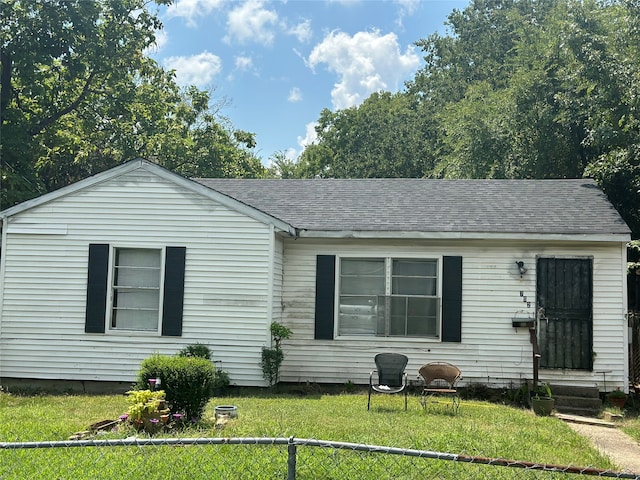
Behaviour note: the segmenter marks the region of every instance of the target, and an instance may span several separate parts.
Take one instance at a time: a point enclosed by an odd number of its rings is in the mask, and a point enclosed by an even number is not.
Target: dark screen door
[[[592,303],[592,259],[556,258],[537,258],[537,309],[544,309],[544,314],[540,316],[537,327],[541,357],[539,367],[588,370],[592,370],[593,364],[592,346],[593,342]]]

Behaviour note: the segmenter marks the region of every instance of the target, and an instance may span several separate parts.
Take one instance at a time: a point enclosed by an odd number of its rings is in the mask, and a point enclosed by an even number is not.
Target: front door
[[[537,326],[540,351],[540,367],[588,370],[592,370],[593,364],[592,346],[593,342],[592,301],[592,259],[560,258],[537,258],[537,306],[539,317]]]

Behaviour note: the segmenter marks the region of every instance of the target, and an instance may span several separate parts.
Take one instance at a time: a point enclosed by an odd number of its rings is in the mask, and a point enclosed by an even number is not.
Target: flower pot
[[[226,416],[229,418],[238,418],[237,406],[229,405],[221,405],[215,407],[214,412],[215,410],[215,417],[217,418],[221,416]]]
[[[607,396],[607,399],[609,403],[613,406],[618,408],[622,410],[625,406],[627,398],[626,396]]]
[[[533,410],[536,415],[543,416],[549,416],[553,410],[555,402],[553,398],[545,397],[532,397],[531,400],[531,405]]]

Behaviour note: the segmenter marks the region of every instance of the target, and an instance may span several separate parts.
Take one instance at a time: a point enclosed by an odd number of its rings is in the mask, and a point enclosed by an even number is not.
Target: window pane
[[[394,260],[392,270],[392,294],[435,296],[437,292],[436,288],[437,282],[437,260]]]
[[[437,276],[437,260],[394,260],[393,265],[393,275],[412,276]]]
[[[394,277],[393,280],[392,293],[396,294],[411,295],[434,296],[436,295],[436,280],[433,278],[422,278],[400,277]]]
[[[384,294],[385,283],[384,281],[384,277],[379,278],[361,277],[342,277],[341,288],[341,293],[355,295],[375,295]]]
[[[364,295],[375,295],[384,294],[385,290],[385,283],[384,260],[380,259],[341,259],[341,294]]]
[[[384,269],[384,259],[342,259],[341,264],[341,274],[347,276],[347,275],[364,276],[373,276],[384,277],[385,274]]]
[[[408,297],[407,331],[407,335],[412,336],[437,336],[437,300],[432,298],[420,298]]]
[[[116,261],[117,265],[122,266],[151,267],[160,268],[161,263],[160,259],[159,250],[143,249],[117,249],[116,254],[117,259]]]
[[[404,336],[406,331],[406,313],[407,306],[406,297],[391,297],[391,313],[390,317],[389,330],[388,334],[392,336]]]
[[[149,290],[145,291],[141,290],[119,289],[114,291],[114,307],[121,308],[136,309],[152,309],[158,312],[159,302],[159,290]]]
[[[157,330],[157,326],[158,316],[157,311],[144,311],[138,310],[134,311],[130,310],[122,310],[114,309],[113,313],[112,328],[117,329],[134,330],[153,331]]]
[[[358,296],[358,297],[341,296],[339,308],[339,335],[375,335],[377,326],[377,297]]]
[[[115,280],[117,286],[132,287],[159,287],[160,278],[159,273],[159,269],[152,269],[144,268],[144,269],[133,267],[117,267],[116,274],[117,276]]]

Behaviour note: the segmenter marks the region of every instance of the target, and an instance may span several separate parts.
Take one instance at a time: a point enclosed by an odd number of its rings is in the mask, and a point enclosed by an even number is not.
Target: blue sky
[[[295,159],[314,137],[313,126],[323,108],[334,110],[358,105],[374,91],[399,91],[423,64],[421,52],[412,43],[435,32],[447,33],[445,22],[452,9],[463,9],[470,0],[313,0],[309,1],[213,0],[175,0],[171,6],[159,9],[164,29],[157,34],[157,45],[149,54],[164,67],[175,70],[180,85],[194,84],[203,89],[211,90],[214,103],[235,128],[256,133],[256,152],[266,166],[274,152],[282,152]]]

